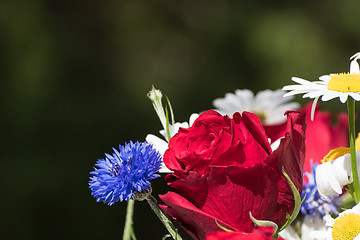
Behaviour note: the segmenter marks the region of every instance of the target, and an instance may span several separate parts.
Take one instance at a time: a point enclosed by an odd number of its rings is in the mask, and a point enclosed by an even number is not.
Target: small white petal
[[[355,60],[351,62],[350,65],[350,73],[353,74],[359,74],[360,72],[359,63],[358,65],[357,60],[356,62]]]
[[[331,78],[331,76],[329,75],[322,75],[324,76],[320,76],[319,79],[320,80],[328,82]]]
[[[350,96],[356,101],[360,101],[360,94],[358,93],[349,93]]]
[[[147,143],[152,144],[157,151],[163,156],[165,152],[168,148],[168,144],[167,142],[152,134],[148,134],[145,139]]]
[[[316,91],[308,92],[307,94],[303,95],[303,98],[315,98],[320,96],[324,94],[324,91],[322,90],[320,91]]]
[[[289,92],[285,94],[284,93],[284,97],[287,97],[296,95],[300,94],[307,93],[310,91],[308,90],[301,89],[299,90],[294,90]]]
[[[163,162],[161,165],[160,171],[159,169],[159,173],[173,173],[173,171],[169,170]]]
[[[146,142],[153,145],[154,148],[163,156],[165,152],[168,148],[168,143],[154,135],[150,134],[149,133],[146,137]],[[174,171],[169,170],[162,161],[161,167],[159,171],[159,173],[171,173]]]
[[[360,58],[360,52],[355,53],[352,57],[351,55],[350,60],[356,60]]]
[[[340,93],[340,97],[339,97],[341,102],[344,103],[347,101],[348,95],[347,93]]]
[[[342,188],[353,181],[352,179],[351,164],[350,154],[346,154],[332,161],[321,164],[316,168],[316,174],[317,188],[322,198],[326,198],[333,195],[340,195],[342,192]],[[360,157],[360,152],[358,152],[356,157]]]
[[[326,199],[328,196],[339,195],[342,193],[342,187],[337,180],[331,162],[327,162],[320,165],[316,168],[316,176],[317,188],[322,198]]]
[[[297,83],[304,85],[311,84],[311,82],[307,80],[300,78],[296,77],[292,77],[291,80]]]
[[[278,139],[271,144],[271,147],[272,151],[275,151],[279,146],[282,138]]]
[[[175,123],[174,127],[172,128],[173,130],[170,134],[172,138],[179,130],[181,128],[179,127],[184,128],[189,128],[189,124],[186,122],[180,123],[176,122],[178,123]]]
[[[350,73],[359,74],[360,72],[359,66],[357,62],[357,61],[360,57],[360,52],[359,52],[355,54],[349,59],[352,60],[350,64]]]
[[[322,97],[321,100],[324,101],[328,101],[335,98],[339,97],[339,93],[334,91],[330,91],[326,92]]]
[[[351,179],[352,174],[351,165],[351,158],[350,154],[345,154],[345,155],[338,158],[330,162],[332,165],[334,170],[335,176],[337,180],[342,187],[352,182],[352,177]]]
[[[192,114],[191,115],[189,121],[189,127],[191,127],[196,119],[199,117],[199,114],[194,113]]]

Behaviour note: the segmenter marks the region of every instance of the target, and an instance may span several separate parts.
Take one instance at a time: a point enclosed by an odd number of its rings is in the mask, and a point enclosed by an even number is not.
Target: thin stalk
[[[164,225],[168,231],[171,235],[173,239],[178,240],[182,240],[181,236],[178,234],[177,230],[170,219],[169,219],[159,207],[157,203],[157,200],[151,195],[150,195],[147,200],[147,201],[151,208],[161,221]]]
[[[135,236],[133,229],[133,220],[134,206],[135,200],[128,200],[126,217],[124,229],[123,236],[123,240],[125,240],[136,239]]]
[[[348,107],[349,130],[350,149],[351,159],[351,165],[353,178],[354,194],[354,199],[356,203],[358,203],[360,199],[360,189],[359,178],[357,168],[356,154],[355,143],[355,100],[354,100],[350,97],[348,97],[347,105]]]

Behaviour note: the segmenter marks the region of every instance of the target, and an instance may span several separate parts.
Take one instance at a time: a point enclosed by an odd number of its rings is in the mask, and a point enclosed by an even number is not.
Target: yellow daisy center
[[[332,239],[335,240],[351,240],[355,238],[358,234],[360,234],[360,214],[350,213],[349,214],[345,214],[336,218],[333,225],[332,232]]]
[[[329,90],[346,93],[347,92],[353,92],[355,93],[360,92],[360,74],[342,73],[338,74],[336,74],[332,75],[328,83],[327,88]]]
[[[261,122],[264,123],[267,118],[267,115],[263,112],[253,112],[254,114],[258,116]]]

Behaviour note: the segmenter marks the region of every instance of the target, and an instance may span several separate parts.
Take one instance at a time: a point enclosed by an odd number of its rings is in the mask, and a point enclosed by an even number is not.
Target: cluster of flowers
[[[93,197],[110,205],[118,201],[147,200],[174,239],[181,239],[171,221],[175,221],[195,239],[213,240],[228,239],[285,239],[289,240],[308,239],[360,239],[360,195],[359,178],[360,170],[357,166],[360,162],[360,138],[355,141],[355,101],[360,101],[360,71],[357,61],[360,57],[360,52],[351,57],[350,73],[324,75],[314,82],[298,78],[291,79],[299,84],[286,86],[281,90],[274,91],[268,90],[262,91],[255,95],[249,90],[238,90],[212,102],[215,108],[199,114],[192,114],[188,123],[175,123],[169,99],[166,107],[162,107],[162,93],[154,87],[148,94],[164,128],[160,132],[163,138],[150,134],[146,138],[146,142],[127,143],[111,155],[107,154],[105,159],[99,159],[92,173],[89,184]],[[322,102],[338,97],[342,103],[348,103],[348,114],[344,113],[337,114],[337,124],[332,124],[331,114],[320,110],[316,102],[321,97]],[[165,180],[172,190],[159,197],[163,203],[158,204],[151,194],[150,180],[162,176],[156,172],[167,173]],[[290,102],[295,94],[306,94],[302,97],[314,98],[314,102],[301,107],[298,103]],[[131,224],[125,226],[123,239],[135,239]]]

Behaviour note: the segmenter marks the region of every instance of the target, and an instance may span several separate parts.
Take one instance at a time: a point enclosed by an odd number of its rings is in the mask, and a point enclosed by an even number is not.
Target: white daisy
[[[235,94],[231,93],[226,93],[224,98],[219,98],[214,100],[213,103],[217,111],[223,115],[227,115],[231,117],[235,112],[241,112],[246,111],[254,113],[261,119],[263,124],[268,125],[275,125],[280,124],[286,121],[284,114],[287,110],[294,110],[298,109],[300,105],[297,103],[289,103],[289,101],[293,99],[293,97],[283,98],[285,92],[279,89],[275,91],[269,90],[260,91],[254,97],[254,93],[250,90],[246,89],[242,90],[235,90]]]
[[[314,99],[311,114],[311,120],[314,116],[315,107],[317,102],[320,97],[322,101],[327,101],[338,97],[343,104],[347,101],[348,97],[352,97],[356,101],[360,101],[360,72],[359,65],[357,61],[360,57],[360,51],[351,57],[350,60],[352,60],[350,64],[350,72],[348,73],[332,74],[319,77],[319,81],[315,81],[311,82],[300,78],[294,77],[291,79],[299,85],[291,85],[283,87],[283,90],[291,91],[284,95],[284,97],[300,94],[304,94],[302,98],[307,98]]]
[[[354,240],[352,239],[359,240],[360,238],[360,204],[357,204],[351,209],[346,210],[340,213],[338,217],[334,219],[330,218],[326,221],[325,226],[326,230],[322,231],[314,231],[310,233],[310,237],[312,238],[330,240]]]
[[[342,147],[335,149],[331,150],[324,158],[322,161],[323,163],[319,165],[316,169],[316,180],[317,188],[322,198],[326,199],[331,196],[337,196],[343,193],[343,187],[353,182],[351,163],[350,149]],[[360,165],[360,151],[357,151],[356,154],[357,164]],[[360,174],[360,169],[358,169],[358,173]],[[356,140],[359,141],[359,138]]]

